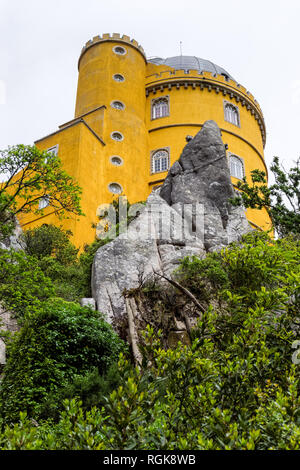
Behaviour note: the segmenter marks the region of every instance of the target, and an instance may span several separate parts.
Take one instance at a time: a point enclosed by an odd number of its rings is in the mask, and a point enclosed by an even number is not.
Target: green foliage
[[[185,346],[180,343],[173,349],[162,349],[162,335],[148,326],[144,332],[143,367],[135,368],[121,353],[118,365],[120,380],[105,391],[106,397],[97,402],[97,395],[88,403],[88,397],[92,395],[97,376],[92,370],[78,381],[74,381],[74,395],[83,395],[84,403],[73,398],[64,402],[64,410],[56,423],[42,422],[36,428],[24,413],[20,415],[20,422],[12,427],[7,425],[0,437],[0,449],[78,449],[213,450],[268,450],[300,450],[300,408],[299,365],[292,363],[293,343],[298,337],[300,318],[299,298],[300,284],[299,241],[289,238],[275,241],[262,234],[249,234],[238,244],[234,244],[221,252],[207,255],[206,260],[190,259],[183,262],[181,270],[177,274],[182,283],[191,281],[190,287],[197,298],[201,298],[203,289],[209,289],[207,297],[213,300],[199,320],[191,346]],[[99,406],[89,408],[94,402]]]
[[[21,320],[27,314],[33,313],[40,308],[42,302],[50,297],[55,293],[50,279],[44,273],[40,267],[36,258],[28,255],[21,251],[7,250],[0,250],[0,297],[2,305],[4,304],[7,308],[15,312]]]
[[[52,299],[44,303],[37,313],[26,318],[20,331],[12,339],[7,348],[7,363],[4,370],[4,376],[0,389],[1,412],[4,419],[14,421],[21,411],[26,411],[30,417],[37,418],[56,415],[59,410],[59,391],[73,380],[75,376],[84,375],[96,367],[100,375],[105,373],[110,365],[118,358],[120,351],[124,350],[124,344],[104,320],[99,313],[88,308],[83,308],[76,304],[57,299]]]
[[[77,258],[78,249],[73,246],[69,239],[72,234],[70,231],[66,231],[52,224],[44,224],[36,228],[25,231],[22,237],[25,243],[25,252],[30,255],[35,257],[40,260],[46,257],[51,257],[62,265],[67,266],[75,262]]]
[[[76,397],[81,399],[83,409],[90,409],[95,406],[100,407],[104,405],[111,391],[121,385],[121,377],[119,368],[117,362],[113,362],[112,364],[105,373],[100,374],[98,369],[96,368],[84,375],[75,375],[71,383],[67,384],[67,386],[61,390],[60,394],[62,399],[72,399]]]
[[[286,236],[292,233],[295,235],[300,235],[300,159],[298,159],[294,167],[287,171],[279,165],[279,157],[274,157],[271,169],[276,182],[268,187],[265,173],[259,170],[255,170],[251,172],[251,183],[249,184],[245,178],[237,183],[237,187],[241,190],[241,197],[236,198],[231,202],[235,205],[239,205],[242,203],[247,207],[260,209],[265,208],[269,214],[276,230],[281,237]]]
[[[80,198],[81,190],[77,183],[63,170],[59,157],[40,150],[34,146],[16,145],[0,152],[0,173],[4,175],[5,180],[0,186],[0,234],[4,237],[8,236],[13,227],[13,216],[31,212],[37,215],[43,215],[43,209],[39,209],[39,203],[42,198],[47,198],[50,206],[53,210],[57,211],[57,215],[61,218],[68,217],[68,214],[83,215],[80,206]]]

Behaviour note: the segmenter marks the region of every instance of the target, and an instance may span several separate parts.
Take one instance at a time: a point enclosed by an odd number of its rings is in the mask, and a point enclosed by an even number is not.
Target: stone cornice
[[[146,97],[151,93],[156,94],[157,91],[163,91],[167,88],[169,92],[173,88],[179,89],[182,88],[187,89],[190,87],[195,90],[198,89],[202,90],[206,89],[210,92],[214,91],[216,94],[222,93],[224,97],[228,96],[232,99],[235,99],[236,103],[240,103],[244,107],[252,114],[258,123],[262,135],[263,145],[265,148],[266,140],[266,129],[263,115],[259,107],[247,96],[231,86],[221,82],[212,78],[202,77],[196,78],[178,78],[158,80],[147,85],[146,88]]]

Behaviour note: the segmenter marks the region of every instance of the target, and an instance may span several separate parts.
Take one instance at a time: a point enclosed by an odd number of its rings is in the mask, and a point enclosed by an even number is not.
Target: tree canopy
[[[77,183],[62,167],[61,161],[57,155],[40,150],[35,146],[16,145],[4,150],[0,151],[0,173],[4,181],[0,185],[0,231],[3,237],[7,236],[13,229],[15,217],[21,214],[32,212],[37,215],[43,215],[44,209],[39,202],[43,199],[47,201],[47,205],[53,209],[60,218],[68,217],[70,213],[78,215],[83,215],[80,205],[80,199],[81,189]]]
[[[270,168],[276,181],[268,187],[267,182],[266,173],[257,169],[251,172],[251,183],[245,178],[237,183],[237,187],[241,192],[241,197],[236,197],[232,202],[237,205],[243,203],[246,208],[251,208],[260,209],[264,208],[268,211],[274,227],[279,236],[286,236],[291,233],[300,235],[300,158],[296,161],[295,165],[286,171],[280,164],[278,157],[274,157],[273,162]]]

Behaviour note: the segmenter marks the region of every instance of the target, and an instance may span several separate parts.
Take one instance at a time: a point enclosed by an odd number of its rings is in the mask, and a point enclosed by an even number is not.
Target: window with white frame
[[[47,153],[50,153],[56,156],[58,153],[58,146],[59,148],[58,144],[54,146],[47,149]]]
[[[47,149],[46,151],[48,154],[52,154],[53,156],[57,156],[58,154],[58,150],[59,146],[58,144],[54,146]],[[49,159],[47,156],[45,159],[45,163],[47,163]]]
[[[39,210],[45,209],[50,204],[50,200],[49,196],[43,196],[45,197],[41,197],[39,201]]]
[[[243,179],[244,175],[244,165],[243,160],[239,157],[235,155],[230,155],[229,160],[230,172],[231,176],[232,176],[241,180]]]
[[[113,50],[115,54],[120,55],[125,55],[127,51],[126,50],[124,47],[120,46],[117,46],[113,47]]]
[[[153,173],[157,173],[167,171],[169,168],[169,160],[170,162],[169,154],[169,150],[167,149],[158,149],[152,153],[151,160],[151,172]]]
[[[239,108],[231,103],[225,101],[224,104],[224,110],[225,120],[230,123],[239,127],[240,127],[240,123]]]
[[[164,117],[169,116],[169,98],[170,97],[166,96],[165,97],[161,97],[156,99],[153,99],[151,105],[151,115],[152,119],[156,119]]]

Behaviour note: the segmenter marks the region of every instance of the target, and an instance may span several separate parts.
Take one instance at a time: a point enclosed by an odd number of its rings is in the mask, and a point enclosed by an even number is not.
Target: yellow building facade
[[[144,50],[137,42],[126,36],[103,34],[87,42],[81,52],[78,64],[79,75],[74,119],[60,126],[58,130],[35,142],[38,148],[58,153],[65,170],[76,179],[83,190],[81,204],[85,216],[72,218],[61,222],[51,208],[46,208],[43,217],[28,215],[20,221],[25,230],[46,223],[54,223],[72,231],[74,244],[80,248],[94,240],[96,235],[97,209],[102,203],[110,203],[117,194],[126,195],[130,203],[146,200],[152,189],[162,184],[170,167],[179,157],[186,143],[186,136],[195,136],[206,120],[215,120],[221,129],[223,141],[227,146],[228,162],[234,184],[245,175],[248,179],[252,170],[257,169],[267,172],[264,156],[266,133],[264,119],[259,105],[252,95],[223,69],[209,61],[189,56],[178,56],[166,59],[158,58],[147,60]],[[270,219],[265,211],[247,210],[247,218],[254,227],[270,229]]]

